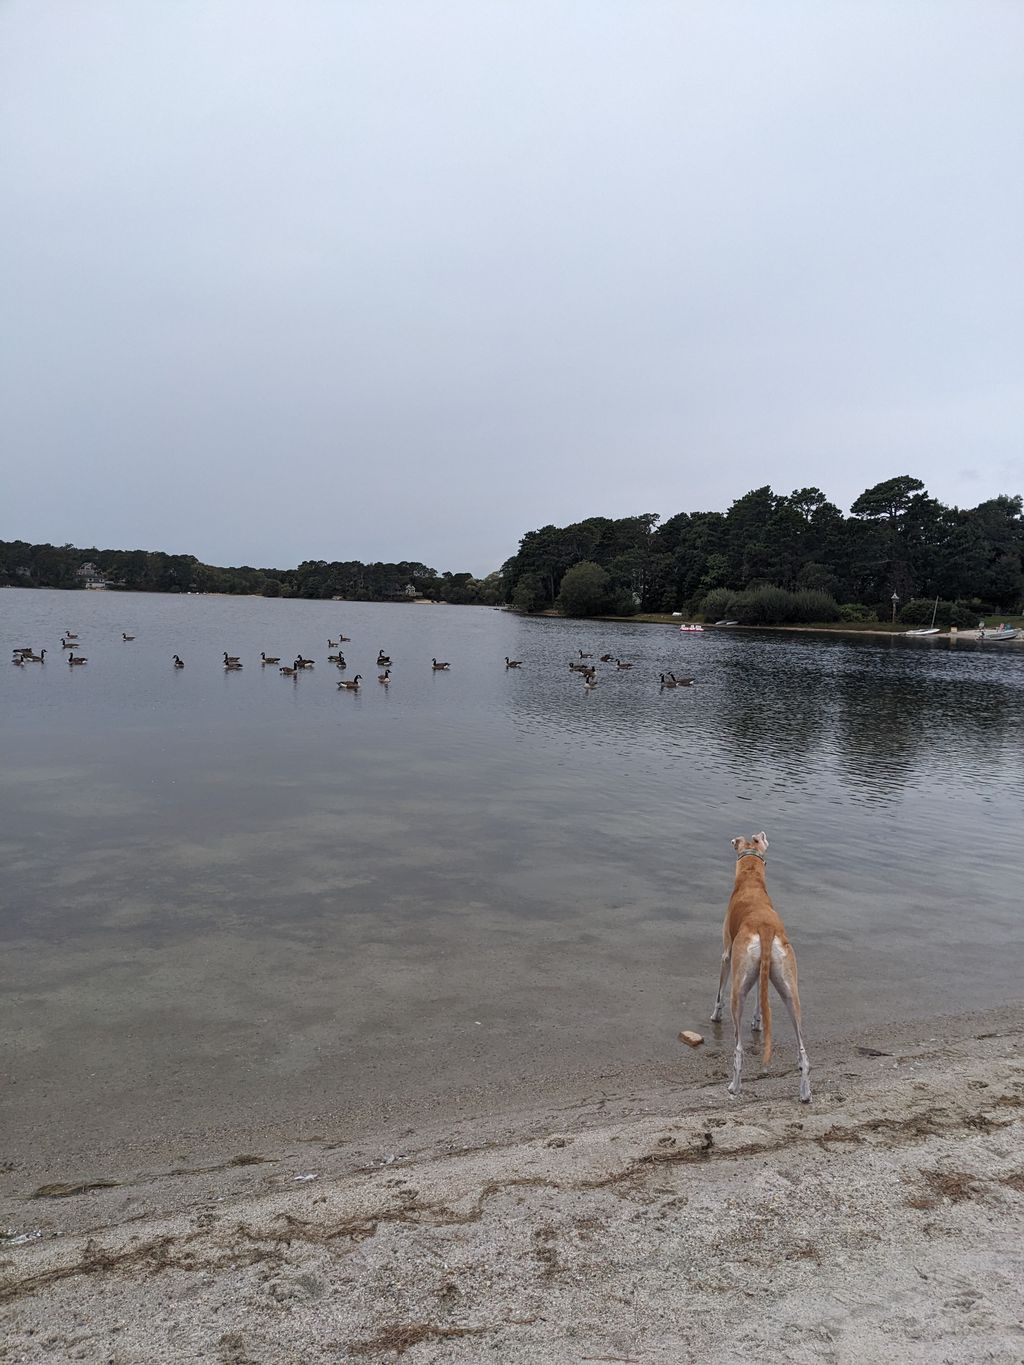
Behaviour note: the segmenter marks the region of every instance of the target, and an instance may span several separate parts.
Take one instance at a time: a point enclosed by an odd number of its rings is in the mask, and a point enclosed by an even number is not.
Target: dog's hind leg
[[[798,1049],[798,1060],[801,1076],[799,1093],[801,1102],[808,1103],[812,1098],[809,1077],[810,1065],[802,1036],[801,1011],[797,985],[797,973],[795,956],[791,947],[775,943],[770,968],[770,979],[781,997],[793,1023]]]
[[[743,1054],[742,1041],[742,1017],[745,998],[752,985],[756,982],[759,970],[759,956],[749,950],[744,951],[734,960],[732,976],[731,1009],[735,1040],[733,1074],[728,1089],[730,1095],[737,1096],[740,1090]]]
[[[719,1022],[722,1018],[724,988],[729,972],[731,954],[728,948],[723,953],[722,957],[719,986],[716,1000],[710,1020],[712,1022]]]

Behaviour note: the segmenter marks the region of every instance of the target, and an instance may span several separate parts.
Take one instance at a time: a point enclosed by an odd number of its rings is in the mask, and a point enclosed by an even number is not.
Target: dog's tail
[[[775,934],[773,928],[766,926],[759,929],[759,934],[761,950],[759,978],[759,1004],[762,1017],[762,1065],[767,1066],[771,1059],[772,1047],[771,1015],[769,993],[769,977],[772,946]]]

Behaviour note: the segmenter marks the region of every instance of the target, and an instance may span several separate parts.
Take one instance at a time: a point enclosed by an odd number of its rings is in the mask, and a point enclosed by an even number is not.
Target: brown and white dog
[[[802,1038],[796,957],[767,892],[765,854],[769,844],[764,830],[748,839],[739,835],[731,841],[736,853],[735,881],[723,928],[723,951],[719,990],[711,1020],[716,1023],[722,1019],[724,987],[731,968],[731,1011],[735,1036],[733,1075],[727,1090],[734,1096],[739,1094],[743,1058],[741,1028],[745,997],[757,978],[758,992],[751,1028],[756,1033],[764,1022],[762,1063],[767,1066],[772,1052],[771,1018],[768,985],[770,979],[787,1007],[796,1035],[800,1073],[800,1101],[810,1102],[809,1062]]]

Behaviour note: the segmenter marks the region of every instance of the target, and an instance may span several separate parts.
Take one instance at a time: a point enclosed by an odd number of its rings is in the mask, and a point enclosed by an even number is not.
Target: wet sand
[[[870,1034],[821,1044],[812,1052],[815,1102],[799,1106],[786,1036],[768,1076],[749,1051],[743,1095],[727,1100],[721,1051],[680,1049],[678,1083],[651,1089],[597,1091],[565,1103],[539,1097],[536,1106],[411,1126],[397,1117],[354,1144],[325,1131],[290,1137],[281,1127],[199,1135],[108,1152],[76,1150],[75,1133],[63,1134],[64,1160],[22,1158],[2,1171],[0,1278],[2,1361],[219,1362],[223,1365],[403,1360],[549,1364],[571,1361],[702,1362],[1017,1362],[1024,1356],[1020,1304],[1024,1296],[1024,1006],[878,1028]]]

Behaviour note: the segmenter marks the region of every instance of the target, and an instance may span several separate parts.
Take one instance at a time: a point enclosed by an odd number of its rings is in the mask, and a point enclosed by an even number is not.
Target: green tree
[[[512,604],[518,610],[525,613],[532,613],[543,609],[547,602],[545,591],[545,586],[539,574],[533,573],[528,573],[519,578],[512,595]]]
[[[873,486],[860,495],[851,506],[851,515],[867,519],[885,519],[894,523],[908,508],[913,495],[924,490],[923,482],[912,476],[904,475],[889,479]]]
[[[557,605],[563,616],[584,617],[600,614],[607,609],[612,585],[609,574],[599,565],[591,561],[583,561],[569,569],[562,579]]]

